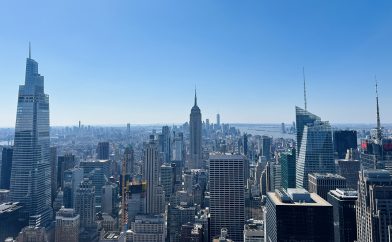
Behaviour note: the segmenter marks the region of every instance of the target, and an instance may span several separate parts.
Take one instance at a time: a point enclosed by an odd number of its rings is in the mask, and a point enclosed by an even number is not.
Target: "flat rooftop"
[[[311,199],[312,202],[303,202],[305,201],[297,202],[291,200],[291,202],[285,202],[281,200],[277,193],[273,192],[268,192],[267,195],[276,206],[307,206],[318,207],[333,206],[315,193],[309,193],[309,195]]]

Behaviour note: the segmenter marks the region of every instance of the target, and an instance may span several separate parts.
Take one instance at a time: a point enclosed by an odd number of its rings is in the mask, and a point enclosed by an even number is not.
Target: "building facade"
[[[267,193],[265,226],[266,230],[266,241],[282,242],[285,241],[306,241],[329,242],[333,242],[333,214],[332,205],[330,204],[315,193],[309,193],[304,189],[295,189],[289,188],[286,193],[284,190],[277,190],[274,192]]]
[[[201,168],[202,168],[202,143],[201,145],[202,139],[202,118],[200,109],[197,105],[197,98],[196,93],[195,91],[195,96],[194,105],[191,110],[190,117],[190,148],[189,167],[194,169]]]
[[[219,236],[222,228],[226,228],[229,232],[229,238],[235,241],[239,241],[243,240],[243,229],[245,218],[245,205],[244,182],[244,165],[245,157],[240,155],[210,155],[209,163],[210,167],[209,175],[210,195],[210,214],[211,218],[210,229],[210,236],[212,237]]]
[[[14,145],[11,174],[10,191],[10,197],[12,201],[20,202],[22,205],[30,224],[34,226],[47,226],[52,219],[53,214],[51,206],[51,177],[50,156],[49,97],[44,91],[44,77],[38,73],[38,63],[29,56],[26,62],[26,67],[25,84],[19,87],[15,132]]]

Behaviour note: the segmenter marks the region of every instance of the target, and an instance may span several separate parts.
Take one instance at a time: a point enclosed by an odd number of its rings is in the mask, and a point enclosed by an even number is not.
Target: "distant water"
[[[274,138],[283,138],[287,139],[292,138],[290,139],[295,139],[295,134],[284,133],[282,132],[282,128],[280,124],[233,124],[231,125],[237,128],[242,132],[240,133],[246,133],[254,135],[264,135],[271,136]],[[287,125],[286,123],[286,127],[291,127]]]

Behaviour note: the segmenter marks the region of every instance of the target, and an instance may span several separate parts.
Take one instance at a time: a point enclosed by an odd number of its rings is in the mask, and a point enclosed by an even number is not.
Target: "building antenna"
[[[380,120],[379,105],[378,87],[378,82],[376,76],[375,77],[375,84],[376,96],[377,118],[377,141],[380,141],[381,139],[381,124]]]
[[[31,59],[31,42],[29,40],[29,59]]]
[[[303,68],[303,81],[304,95],[304,99],[305,111],[307,111],[307,102],[306,87],[306,81],[304,67]]]

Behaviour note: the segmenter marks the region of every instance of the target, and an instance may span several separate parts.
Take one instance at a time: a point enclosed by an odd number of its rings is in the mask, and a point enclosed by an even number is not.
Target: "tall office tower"
[[[197,101],[196,90],[195,92],[195,96],[194,105],[191,110],[190,119],[190,153],[189,168],[194,169],[202,168],[202,144],[201,146],[202,138],[202,120],[200,108],[197,105]]]
[[[160,163],[158,159],[158,149],[157,142],[154,138],[154,135],[150,135],[150,141],[144,145],[144,153],[143,158],[144,162],[143,167],[143,177],[147,184],[146,193],[146,207],[145,213],[150,214],[154,214],[159,213],[159,207],[157,194],[157,190],[159,183]]]
[[[169,204],[168,209],[167,228],[169,236],[169,241],[172,242],[180,242],[181,230],[181,226],[189,222],[194,223],[195,219],[196,211],[196,207],[192,206],[189,206],[186,204],[175,205]]]
[[[337,130],[333,132],[333,136],[334,152],[335,156],[339,159],[344,159],[348,149],[357,149],[357,131],[353,130]]]
[[[281,180],[282,186],[284,189],[291,188],[295,188],[296,186],[296,181],[295,177],[296,169],[296,152],[294,147],[291,151],[284,152],[280,154],[279,162],[281,166]]]
[[[135,164],[134,151],[133,147],[129,145],[129,146],[126,147],[124,153],[124,157],[126,165],[126,174],[131,175],[133,175],[135,170]]]
[[[79,187],[79,186],[83,179],[83,169],[78,167],[64,171],[64,176],[63,188],[64,200],[64,207],[67,208],[74,208],[75,206],[75,202],[76,192]]]
[[[389,230],[387,226],[392,224],[392,178],[389,172],[385,170],[362,170],[359,175],[358,190],[358,198],[356,204],[357,232],[357,242],[377,241],[384,242],[390,241],[388,239]]]
[[[184,144],[183,133],[180,132],[175,134],[173,144],[173,148],[172,153],[173,151],[172,160],[175,161],[184,161],[185,159],[185,149]]]
[[[271,152],[272,138],[268,136],[262,136],[261,140],[262,144],[262,156],[264,156],[268,162],[271,158]]]
[[[317,194],[325,200],[327,200],[327,195],[330,190],[334,190],[338,188],[346,188],[346,179],[343,177],[337,174],[325,173],[310,173],[308,176],[309,181],[308,179],[309,192],[311,193],[315,193]]]
[[[119,191],[118,185],[115,183],[107,182],[107,184],[102,187],[102,212],[110,215],[114,215],[118,214],[119,206],[119,201],[118,197]]]
[[[57,147],[50,147],[50,156],[51,174],[51,200],[52,202],[55,198],[57,191],[57,178],[58,162],[57,151]]]
[[[146,183],[134,183],[136,184],[131,184],[128,186],[127,193],[127,197],[126,202],[127,200],[128,224],[129,224],[134,221],[136,215],[143,213],[145,210],[146,200],[145,202],[146,192]]]
[[[59,187],[63,188],[64,172],[65,171],[74,167],[76,164],[75,156],[72,154],[69,153],[61,156],[58,156],[58,161],[57,180],[57,187]]]
[[[130,127],[130,123],[127,123],[127,134],[128,138],[129,138],[131,134]]]
[[[165,219],[164,219],[163,215],[136,215],[135,220],[131,224],[132,235],[131,236],[133,240],[130,241],[137,242],[164,242],[166,233]]]
[[[164,154],[164,161],[166,162],[170,162],[171,160],[171,139],[170,130],[169,126],[163,126],[162,129],[162,134],[163,142],[162,151]]]
[[[304,126],[300,152],[296,166],[296,187],[308,189],[308,173],[335,173],[335,166],[333,154],[332,136],[331,127],[328,122],[315,121],[313,124],[308,124]]]
[[[361,140],[361,153],[360,157],[361,161],[361,169],[384,169],[392,172],[392,139],[384,137],[382,130],[380,119],[379,106],[377,85],[376,81],[376,99],[377,121],[377,127],[371,130],[371,137],[368,139]]]
[[[109,142],[99,142],[97,148],[96,152],[97,154],[97,159],[100,160],[108,160],[109,158]]]
[[[0,189],[10,189],[11,171],[12,167],[12,163],[13,149],[10,147],[3,147],[2,150],[2,157],[0,167],[1,167],[0,172],[1,170],[0,177]]]
[[[49,242],[48,237],[44,228],[42,227],[31,226],[24,227],[18,236],[15,241],[18,242]]]
[[[297,189],[289,188],[286,193],[284,190],[277,190],[274,192],[267,193],[265,226],[266,230],[266,236],[265,241],[306,241],[329,242],[333,242],[333,214],[332,205],[327,202],[315,193],[308,193],[304,188]]]
[[[51,183],[49,119],[49,97],[44,92],[44,77],[38,73],[38,63],[32,59],[30,53],[26,63],[25,85],[19,86],[18,104],[16,122],[10,186],[10,197],[12,201],[17,201],[23,204],[25,214],[29,219],[30,224],[36,226],[47,226],[52,218],[51,199]]]
[[[269,174],[269,179],[268,184],[269,182],[269,187],[270,191],[274,191],[277,189],[281,188],[281,177],[281,164],[279,164],[275,162],[269,162],[269,167],[268,165],[269,171],[267,174]]]
[[[284,135],[286,132],[286,130],[285,123],[281,123],[281,131]]]
[[[335,189],[337,190],[332,190],[328,193],[328,197],[327,201],[333,206],[334,242],[349,242],[356,241],[357,237],[355,204],[358,197],[356,190],[348,189]]]
[[[242,139],[243,155],[246,155],[244,156],[248,157],[248,138],[247,134],[244,134]]]
[[[79,237],[80,219],[80,215],[76,213],[74,209],[68,208],[61,208],[56,214],[55,238],[55,242],[79,242]]]
[[[357,190],[358,188],[358,183],[360,167],[360,162],[357,160],[348,160],[340,159],[336,161],[337,163],[337,174],[338,174],[343,177],[346,178],[347,187],[350,188]]]
[[[258,220],[250,219],[245,222],[244,229],[244,237],[243,242],[263,242],[265,241],[264,234],[264,223],[262,220]]]
[[[229,232],[229,238],[235,241],[241,241],[243,238],[243,229],[245,218],[245,205],[244,182],[244,167],[245,157],[238,155],[210,155],[209,164],[210,164],[209,177],[210,199],[210,212],[211,216],[210,233],[211,238],[219,235],[222,228],[227,228]]]
[[[80,215],[80,226],[84,228],[90,228],[95,226],[95,189],[91,182],[88,178],[84,178],[76,192],[75,204],[75,208],[76,212]]]
[[[219,112],[216,116],[216,123],[217,129],[220,129],[221,124],[220,121],[220,116]]]
[[[161,183],[165,192],[165,200],[168,201],[169,201],[170,198],[174,191],[175,177],[175,172],[174,167],[175,169],[175,165],[174,163],[172,164],[163,164],[160,169],[161,169]]]
[[[295,108],[296,112],[296,126],[297,146],[297,156],[299,156],[300,146],[301,148],[303,134],[305,125],[314,123],[316,121],[321,121],[321,118],[309,112],[305,109],[305,110],[301,108],[296,106]]]

